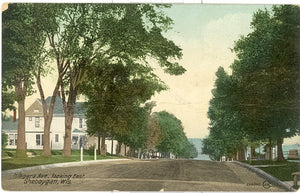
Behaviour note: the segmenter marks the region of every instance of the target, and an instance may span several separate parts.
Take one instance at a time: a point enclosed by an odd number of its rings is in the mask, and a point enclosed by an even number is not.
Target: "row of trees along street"
[[[251,154],[254,154],[254,149],[262,143],[267,144],[265,152],[271,152],[270,148],[276,145],[278,153],[277,160],[284,160],[282,149],[283,139],[295,136],[299,134],[299,128],[300,76],[299,72],[300,68],[300,7],[291,5],[283,5],[279,6],[275,6],[270,10],[260,10],[255,13],[252,20],[251,25],[252,32],[236,41],[232,51],[236,54],[237,58],[231,66],[232,72],[230,76],[221,66],[216,73],[217,78],[215,82],[215,87],[212,91],[213,97],[210,101],[208,116],[210,120],[209,135],[204,141],[203,151],[211,156],[211,158],[217,160],[224,155],[230,158],[234,158],[238,160],[245,160],[245,155],[244,151],[247,146],[251,146]]]
[[[51,156],[50,141],[50,130],[56,96],[60,89],[65,113],[65,132],[63,156],[71,157],[71,131],[75,105],[78,95],[82,94],[88,99],[86,103],[88,134],[102,137],[109,136],[134,148],[143,148],[154,146],[164,151],[168,151],[180,156],[185,156],[185,150],[195,150],[187,141],[180,121],[170,115],[178,125],[177,130],[171,131],[167,125],[145,132],[152,125],[159,125],[160,121],[154,124],[153,118],[150,114],[154,103],[146,103],[154,94],[167,89],[167,85],[158,78],[153,72],[153,66],[147,61],[153,61],[167,73],[173,75],[182,75],[186,70],[175,61],[183,56],[180,48],[161,34],[171,28],[172,20],[163,13],[163,9],[168,8],[170,5],[126,4],[33,4],[14,3],[9,5],[8,9],[3,12],[2,31],[3,29],[2,46],[2,111],[13,108],[14,101],[18,102],[18,126],[17,157],[26,157],[25,120],[25,98],[32,94],[34,83],[38,88],[43,108],[44,118],[44,135],[43,156]],[[45,89],[42,85],[43,78],[55,71],[57,75],[50,105],[46,106],[45,95]],[[179,132],[178,144],[163,144],[173,132]],[[157,138],[146,137],[147,134],[152,135]],[[161,117],[159,113],[154,116]],[[156,132],[162,132],[159,136]]]

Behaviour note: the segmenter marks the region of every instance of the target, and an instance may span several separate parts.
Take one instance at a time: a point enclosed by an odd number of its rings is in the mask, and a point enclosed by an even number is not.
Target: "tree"
[[[134,107],[130,120],[128,120],[128,131],[123,136],[117,137],[118,141],[123,143],[131,148],[135,150],[141,149],[145,149],[148,135],[148,123],[150,116],[151,111],[153,107],[152,103],[146,103],[144,107]]]
[[[22,157],[26,156],[25,122],[25,97],[31,93],[31,86],[33,82],[33,69],[35,69],[36,62],[39,50],[43,42],[43,39],[36,27],[36,20],[34,19],[33,4],[9,4],[8,9],[3,12],[3,17],[2,28],[3,32],[2,41],[2,92],[4,93],[2,97],[6,106],[1,106],[5,108],[12,108],[12,104],[13,100],[16,100],[18,104],[18,115],[19,119],[18,124],[17,157]],[[14,87],[14,93],[9,91]],[[9,99],[12,95],[15,96]]]
[[[267,10],[260,10],[254,14],[251,26],[253,31],[246,36],[243,36],[236,42],[233,50],[236,54],[237,58],[232,65],[232,75],[228,76],[223,69],[219,69],[217,73],[216,87],[213,91],[213,98],[210,102],[210,106],[208,114],[211,121],[210,134],[204,141],[203,152],[210,154],[215,160],[224,155],[229,156],[232,152],[237,150],[237,147],[242,147],[249,144],[254,144],[259,141],[267,141],[270,148],[276,142],[278,149],[278,155],[277,160],[284,159],[282,151],[283,138],[293,136],[299,132],[299,109],[298,105],[300,97],[299,88],[300,84],[299,63],[299,44],[295,43],[300,41],[299,21],[300,17],[300,9],[296,6],[287,5],[285,6],[274,6],[272,12]],[[240,151],[239,155],[245,154]]]
[[[128,140],[129,134],[127,133],[144,128],[144,125],[147,118],[146,114],[150,110],[151,105],[146,104],[143,108],[139,106],[149,100],[153,94],[166,88],[162,82],[152,73],[150,68],[141,67],[136,69],[134,65],[118,63],[119,64],[104,64],[97,66],[90,66],[87,75],[87,81],[83,83],[81,90],[88,98],[88,102],[86,102],[87,112],[86,112],[88,131],[89,135],[100,135],[108,134],[121,142],[133,145],[133,141]],[[101,138],[103,142],[105,136]],[[101,154],[105,154],[104,149]]]
[[[51,52],[57,62],[59,78],[62,78],[61,86],[63,104],[65,112],[65,129],[64,156],[71,156],[71,127],[73,118],[75,102],[79,87],[86,76],[86,66],[94,64],[96,60],[102,64],[112,64],[120,62],[129,64],[133,63],[148,67],[147,58],[150,57],[154,58],[168,73],[177,75],[182,73],[186,70],[175,62],[170,62],[170,59],[176,59],[181,57],[181,50],[173,42],[168,40],[162,36],[162,31],[169,29],[172,20],[164,15],[159,9],[167,5],[158,5],[134,4],[128,5],[118,4],[45,4],[39,6],[44,7],[43,11],[45,14],[41,13],[43,23],[51,49]]]
[[[178,157],[189,158],[195,156],[197,156],[195,152],[197,152],[195,148],[188,140],[184,132],[184,130],[181,121],[178,119],[173,115],[165,111],[160,111],[162,112],[155,113],[157,117],[158,123],[160,130],[161,135],[156,147],[160,152],[171,153],[175,154]]]
[[[299,132],[299,109],[298,105],[300,97],[299,88],[300,82],[299,77],[299,48],[300,32],[299,28],[300,24],[300,7],[289,5],[283,6],[274,6],[272,12],[267,10],[263,11],[261,10],[254,14],[252,24],[253,32],[252,32],[235,43],[234,50],[238,58],[232,66],[234,76],[239,80],[240,88],[240,105],[247,108],[240,108],[244,114],[246,123],[253,125],[246,130],[250,136],[255,136],[259,140],[267,140],[277,142],[278,152],[278,160],[284,159],[282,149],[283,138],[292,137]]]
[[[158,120],[157,113],[152,113],[148,121],[148,129],[147,136],[146,147],[145,147],[148,152],[155,149],[155,148],[159,141],[161,137],[161,132],[159,126]]]
[[[215,82],[215,87],[212,91],[213,97],[210,101],[210,104],[208,112],[208,117],[210,120],[210,128],[209,126],[210,133],[208,139],[204,140],[204,144],[203,151],[211,156],[211,158],[217,160],[224,155],[232,158],[239,153],[239,155],[244,155],[244,151],[247,144],[247,136],[244,130],[245,126],[241,120],[241,114],[238,109],[237,103],[238,97],[238,92],[237,81],[232,76],[228,75],[222,67],[220,67],[216,73],[217,78]],[[238,160],[243,160],[246,158],[244,157],[239,156]]]

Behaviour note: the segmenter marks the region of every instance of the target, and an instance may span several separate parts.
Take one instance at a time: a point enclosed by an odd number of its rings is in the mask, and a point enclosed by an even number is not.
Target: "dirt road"
[[[5,190],[18,190],[27,191],[38,190],[42,191],[44,190],[51,191],[55,190],[64,191],[112,191],[116,190],[121,191],[256,191],[265,192],[269,191],[282,192],[287,191],[271,184],[254,173],[234,163],[226,162],[196,161],[198,160],[151,160],[145,161],[135,160],[125,161],[94,163],[88,165],[72,167],[65,167],[52,169],[36,170],[6,175],[2,175],[2,188]]]

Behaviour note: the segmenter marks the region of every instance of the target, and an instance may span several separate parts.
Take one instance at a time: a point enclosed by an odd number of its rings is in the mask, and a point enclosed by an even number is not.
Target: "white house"
[[[27,149],[42,149],[43,147],[44,119],[43,115],[42,104],[40,100],[36,100],[25,112],[25,117],[26,141]],[[50,130],[50,141],[51,149],[55,150],[59,150],[63,149],[64,138],[65,132],[65,120],[61,97],[57,96]],[[86,126],[84,115],[84,110],[82,102],[77,102],[75,108],[75,109],[72,127],[72,149],[79,149],[82,144],[83,148],[86,144],[87,139]],[[16,148],[17,132],[17,122],[7,122],[3,121],[2,131],[8,134],[8,143],[7,148]],[[46,102],[47,106],[49,106],[52,97],[47,97]]]

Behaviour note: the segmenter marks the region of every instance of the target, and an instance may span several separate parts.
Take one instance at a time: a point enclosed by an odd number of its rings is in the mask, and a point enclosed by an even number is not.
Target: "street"
[[[2,187],[4,190],[23,191],[109,191],[257,191],[264,192],[268,191],[279,192],[283,192],[287,190],[269,184],[256,174],[232,162],[219,162],[192,160],[130,160],[128,161],[102,162],[73,167],[62,167],[53,169],[35,170],[19,173],[2,175]]]

